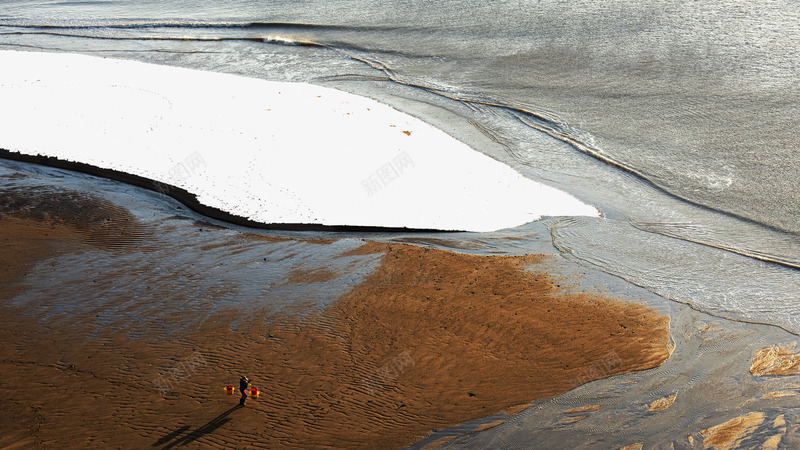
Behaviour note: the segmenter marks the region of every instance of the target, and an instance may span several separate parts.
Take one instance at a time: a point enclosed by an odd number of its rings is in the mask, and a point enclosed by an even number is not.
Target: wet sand
[[[2,306],[0,329],[0,398],[5,412],[0,419],[0,444],[70,447],[171,447],[184,444],[268,447],[400,447],[414,442],[431,431],[505,410],[511,412],[534,400],[557,395],[592,379],[659,366],[669,355],[669,318],[640,305],[577,291],[546,271],[548,257],[469,255],[405,244],[368,241],[352,253],[379,255],[381,263],[366,279],[326,308],[314,308],[270,321],[248,310],[222,310],[213,314],[191,309],[175,311],[167,320],[139,316],[136,335],[119,328],[99,326],[94,314],[62,314],[56,319],[39,315],[35,304],[15,302],[27,274],[47,270],[47,262],[60,255],[107,249],[109,259],[126,255],[125,245],[144,246],[152,230],[140,225],[125,211],[84,196],[84,206],[68,209],[40,206],[36,215],[8,205],[0,221],[0,266]],[[333,274],[297,257],[284,283],[307,284],[330,280]],[[235,383],[240,373],[251,376],[261,395],[238,409],[236,396],[226,395],[222,387]],[[105,305],[96,307],[96,315],[125,310],[124,300],[109,294]],[[241,233],[241,240],[280,245],[286,240]],[[180,293],[163,291],[163,306]],[[101,221],[91,220],[86,211],[102,211]],[[135,236],[126,241],[112,236]],[[104,224],[86,228],[82,223]]]
[[[755,376],[778,376],[795,375],[800,374],[800,351],[796,351],[797,341],[789,343],[772,345],[756,351],[750,369],[750,373]]]

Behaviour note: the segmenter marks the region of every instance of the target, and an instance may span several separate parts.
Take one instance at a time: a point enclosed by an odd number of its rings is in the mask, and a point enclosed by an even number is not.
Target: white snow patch
[[[21,153],[45,155],[125,172],[181,187],[196,195],[201,203],[262,223],[300,223],[425,228],[449,230],[488,231],[518,226],[544,216],[599,215],[597,210],[565,193],[525,178],[509,167],[482,154],[427,123],[372,100],[336,90],[307,84],[273,82],[224,74],[72,54],[0,51],[0,147]]]

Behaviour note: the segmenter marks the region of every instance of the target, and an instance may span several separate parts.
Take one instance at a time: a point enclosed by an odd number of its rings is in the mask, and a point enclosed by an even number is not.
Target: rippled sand
[[[35,187],[20,174],[6,177],[0,209],[0,275],[2,279],[2,398],[4,409],[1,444],[79,446],[173,446],[177,445],[395,447],[411,444],[433,430],[498,413],[512,414],[535,400],[559,394],[597,378],[659,366],[669,355],[669,318],[641,305],[569,288],[546,268],[551,255],[497,256],[459,253],[404,243],[391,243],[359,238],[297,238],[256,234],[174,217],[151,220],[104,197],[62,187]],[[242,374],[250,375],[261,394],[242,408],[222,389]],[[224,278],[256,265],[259,271],[241,278]],[[340,293],[316,287],[348,284]],[[209,286],[205,291],[191,290],[192,285]],[[478,426],[485,431],[503,422]],[[262,291],[252,291],[253,283],[265,286]]]

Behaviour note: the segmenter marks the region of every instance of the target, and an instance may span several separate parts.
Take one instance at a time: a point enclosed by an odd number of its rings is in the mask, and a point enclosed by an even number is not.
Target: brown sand
[[[777,450],[783,438],[785,433],[778,433],[768,438],[761,446],[759,450]]]
[[[494,422],[483,424],[477,427],[472,431],[474,432],[478,432],[487,430],[493,428],[502,424],[506,422],[503,420],[499,420]]]
[[[796,342],[781,345],[779,344],[763,348],[756,351],[750,368],[750,373],[755,376],[776,376],[795,375],[800,374],[800,352],[795,352]]]
[[[763,413],[759,412],[752,412],[745,415],[737,417],[721,424],[706,429],[701,432],[704,438],[703,443],[705,448],[712,447],[719,449],[726,449],[737,448],[739,443],[753,432],[763,422],[765,417]]]
[[[445,436],[423,447],[424,450],[430,450],[438,448],[457,438],[459,436]]]
[[[11,290],[14,284],[22,279],[26,273],[30,270],[35,262],[49,256],[56,248],[68,246],[74,242],[80,241],[81,236],[66,227],[58,227],[30,219],[22,219],[0,216],[0,271],[0,298],[11,298],[16,291]]]
[[[56,253],[69,251],[81,244],[116,250],[140,243],[150,235],[150,230],[140,224],[129,211],[101,198],[74,191],[39,188],[13,188],[0,191],[0,299],[11,298],[17,291],[15,284],[39,261]]]
[[[776,430],[777,432],[765,440],[761,447],[762,450],[774,450],[778,449],[787,431],[785,417],[782,413],[774,419],[772,424],[772,428]]]
[[[11,188],[0,191],[0,217],[23,219],[37,222],[52,229],[60,225],[71,232],[80,234],[87,244],[109,248],[122,248],[142,242],[150,235],[150,230],[142,226],[128,210],[105,199],[76,191],[45,188]]]
[[[674,402],[677,396],[677,391],[676,393],[666,397],[661,398],[655,401],[648,405],[648,411],[660,411],[668,409]]]
[[[295,269],[286,276],[287,282],[296,284],[319,283],[327,282],[337,277],[335,272],[322,268],[317,268],[313,269]]]
[[[531,406],[532,406],[532,402],[528,403],[526,403],[517,405],[507,408],[503,410],[503,414],[508,415],[508,416],[516,414],[526,409]]]
[[[288,237],[272,236],[247,232],[242,232],[238,235],[243,239],[253,240],[260,241],[276,243],[288,242],[294,240]],[[333,239],[303,239],[303,242],[321,245],[326,245],[331,244],[336,241]]]
[[[566,425],[570,425],[576,423],[589,417],[588,415],[583,415],[581,416],[577,416],[564,419],[558,424],[562,426]]]
[[[723,327],[721,325],[714,321],[712,321],[699,326],[698,327],[698,331],[703,334],[705,334],[710,331],[714,332],[719,330]]]
[[[643,443],[634,443],[620,448],[620,450],[642,450],[643,446]]]
[[[522,270],[537,266],[545,257],[472,256],[399,244],[367,243],[357,253],[383,253],[382,264],[367,280],[324,311],[287,318],[266,325],[257,316],[231,331],[233,312],[206,317],[197,328],[166,339],[159,333],[132,338],[123,333],[98,330],[84,317],[67,317],[56,325],[37,320],[35,315],[3,303],[0,330],[0,399],[4,412],[0,418],[0,446],[18,444],[78,447],[203,445],[285,447],[399,447],[415,441],[433,430],[498,412],[526,402],[563,393],[583,381],[659,366],[668,356],[668,318],[639,305],[558,288],[549,275]],[[3,218],[0,222],[0,262],[2,286],[9,286],[50,253],[72,251],[73,246],[106,244],[103,233],[90,234],[59,218]],[[251,375],[262,394],[243,409],[235,408],[236,398],[224,394],[222,386],[235,382],[239,373]],[[175,316],[176,323],[195,318],[196,312],[186,311]],[[2,298],[10,298],[14,291],[6,289]]]
[[[798,392],[794,390],[780,390],[778,391],[774,391],[766,394],[762,396],[763,399],[788,397],[797,396]]]
[[[565,414],[569,414],[581,412],[590,412],[598,410],[604,407],[606,405],[589,405],[591,406],[587,406],[570,409],[563,412]]]

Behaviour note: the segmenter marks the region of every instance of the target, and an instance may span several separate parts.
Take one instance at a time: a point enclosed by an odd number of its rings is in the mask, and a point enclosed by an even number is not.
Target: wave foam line
[[[756,250],[749,249],[739,246],[723,242],[717,239],[699,237],[693,228],[693,224],[660,223],[640,222],[630,222],[631,225],[640,230],[645,232],[662,235],[668,237],[706,246],[736,254],[768,263],[774,264],[793,269],[800,269],[800,262],[792,260]],[[688,228],[688,232],[681,232],[681,228]],[[694,232],[695,236],[689,236],[690,232]]]

